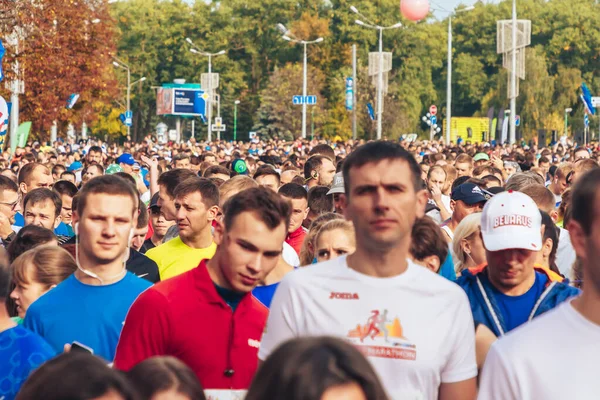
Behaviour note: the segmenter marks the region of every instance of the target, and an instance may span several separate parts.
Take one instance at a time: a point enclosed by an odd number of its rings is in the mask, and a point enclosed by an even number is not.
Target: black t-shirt
[[[130,256],[127,261],[126,266],[127,270],[131,272],[139,277],[147,280],[153,283],[156,283],[160,281],[160,277],[158,267],[156,263],[152,260],[143,254],[133,249],[130,249]]]
[[[144,254],[149,250],[156,247],[152,241],[150,237],[149,239],[145,240],[142,246],[139,251],[143,254]]]

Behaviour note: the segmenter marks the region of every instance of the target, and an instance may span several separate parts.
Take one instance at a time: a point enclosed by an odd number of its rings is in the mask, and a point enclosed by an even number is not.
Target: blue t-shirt
[[[0,399],[11,400],[15,398],[21,386],[32,372],[41,364],[55,356],[55,352],[49,344],[42,338],[38,335],[20,326],[17,326],[0,332]]]
[[[66,236],[70,237],[75,235],[74,234],[67,226],[67,225],[62,222],[54,229],[54,234],[57,235]],[[17,212],[14,217],[15,218],[15,222],[12,226],[20,227],[24,227],[25,225],[24,216],[19,212]]]
[[[528,321],[530,315],[536,303],[544,291],[548,280],[547,276],[535,271],[536,278],[534,284],[527,292],[519,296],[508,296],[498,291],[491,285],[493,295],[502,317],[507,332],[512,330]],[[482,275],[483,280],[488,278]]]
[[[269,308],[276,290],[279,284],[279,282],[269,285],[262,286],[258,286],[252,290],[252,295],[264,305]]]
[[[139,278],[128,271],[126,276],[118,282],[102,286],[89,285],[82,283],[73,275],[39,298],[28,308],[23,326],[41,335],[57,352],[62,352],[65,345],[77,341],[93,349],[94,353],[108,361],[113,361],[117,343],[129,308],[139,295],[151,285],[149,281]]]

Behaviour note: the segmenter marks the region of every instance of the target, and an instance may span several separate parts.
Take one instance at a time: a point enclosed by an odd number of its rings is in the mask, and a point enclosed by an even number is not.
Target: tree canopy
[[[21,97],[21,120],[31,120],[38,137],[45,138],[54,119],[61,124],[86,122],[97,135],[121,135],[125,132],[116,120],[125,107],[126,75],[111,64],[115,56],[131,67],[132,81],[144,76],[148,79],[131,87],[131,103],[134,114],[133,140],[154,131],[156,124],[165,118],[156,116],[155,87],[178,78],[200,83],[200,75],[207,71],[208,58],[191,53],[186,37],[191,38],[198,47],[207,52],[227,51],[225,55],[213,57],[213,71],[220,74],[221,115],[226,126],[233,127],[234,101],[238,99],[238,138],[245,139],[249,131],[255,130],[266,136],[297,137],[301,134],[301,106],[292,106],[291,97],[302,92],[302,46],[283,40],[275,24],[283,22],[298,39],[311,40],[323,36],[324,42],[308,46],[308,93],[318,95],[317,106],[308,106],[308,132],[327,138],[351,136],[351,115],[345,108],[345,78],[352,74],[351,46],[358,45],[357,109],[359,114],[358,136],[372,138],[375,128],[366,111],[367,103],[375,105],[376,89],[367,73],[368,53],[377,50],[378,32],[357,25],[348,0],[311,1],[303,0],[229,0],[209,1],[123,0],[110,4],[102,0],[45,0],[19,2],[21,9],[11,17],[28,31],[18,56],[24,69],[26,93]],[[574,130],[583,126],[583,107],[579,98],[579,86],[585,81],[593,93],[600,96],[600,7],[592,0],[518,0],[518,18],[532,20],[532,43],[527,50],[526,79],[521,82],[517,106],[526,136],[541,128],[561,130],[564,108],[573,108],[571,119]],[[391,25],[401,20],[404,27],[383,32],[383,51],[392,52],[392,69],[384,102],[383,129],[387,137],[397,137],[405,133],[423,133],[426,127],[420,119],[431,104],[437,104],[440,118],[445,117],[447,64],[447,20],[436,20],[433,15],[418,23],[404,20],[400,13],[398,0],[366,0],[354,5],[375,24]],[[496,53],[496,20],[510,19],[511,1],[494,4],[477,3],[475,9],[453,16],[453,116],[487,116],[489,108],[507,109],[507,72],[502,67],[502,56]],[[5,43],[8,52],[3,65],[10,80],[14,49]],[[63,106],[70,93],[82,94],[76,108],[68,110]],[[2,38],[15,26],[0,21]],[[196,137],[205,138],[206,127],[197,122]],[[0,12],[5,12],[16,4],[10,1],[0,4]],[[1,87],[0,94],[8,97],[8,89]],[[232,128],[222,135],[232,139]],[[168,124],[174,127],[174,120],[166,118]]]

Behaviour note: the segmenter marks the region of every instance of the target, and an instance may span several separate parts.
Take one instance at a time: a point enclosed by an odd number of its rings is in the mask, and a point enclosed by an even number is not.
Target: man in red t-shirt
[[[285,241],[299,254],[307,231],[303,228],[302,223],[307,217],[310,210],[308,207],[308,197],[307,190],[300,185],[293,183],[289,183],[282,186],[279,190],[279,194],[286,200],[290,201],[292,206],[292,212],[289,227],[289,233]]]
[[[197,268],[162,282],[144,292],[132,306],[127,316],[117,348],[114,365],[119,369],[128,370],[140,362],[152,356],[167,355],[178,358],[188,365],[197,375],[203,387],[208,390],[215,389],[239,390],[248,388],[257,367],[257,353],[269,310],[249,293],[268,275],[278,262],[287,232],[291,211],[290,203],[266,188],[253,188],[241,192],[231,198],[224,206],[224,219],[215,227],[214,240],[218,246],[214,257],[209,260],[203,260]]]

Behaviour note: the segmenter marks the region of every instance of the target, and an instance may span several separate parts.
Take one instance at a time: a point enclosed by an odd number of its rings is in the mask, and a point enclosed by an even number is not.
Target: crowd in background
[[[0,385],[0,399],[322,399],[508,399],[595,398],[600,391],[590,363],[600,356],[600,277],[596,208],[600,206],[600,147],[558,142],[549,146],[520,144],[362,141],[332,143],[316,140],[281,141],[157,143],[149,136],[141,143],[110,144],[95,140],[30,144],[0,157],[0,301]]]

